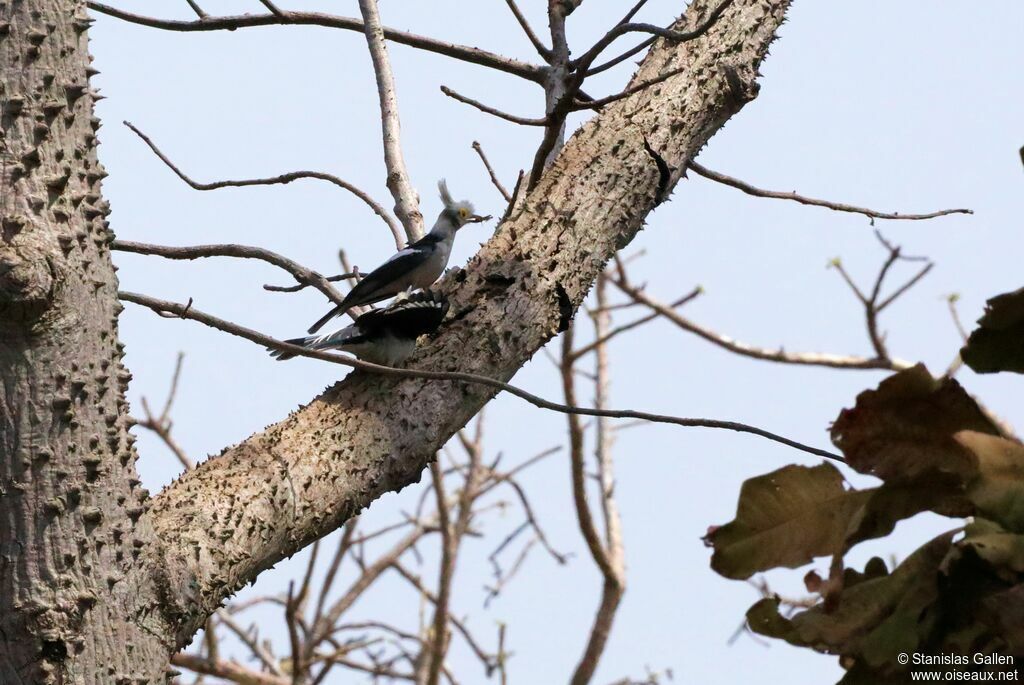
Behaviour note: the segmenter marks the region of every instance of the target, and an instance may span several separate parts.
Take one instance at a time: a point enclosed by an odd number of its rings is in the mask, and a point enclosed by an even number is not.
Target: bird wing
[[[349,307],[374,303],[396,294],[406,287],[403,282],[407,276],[425,263],[430,255],[421,250],[410,247],[398,252],[366,276],[349,292],[343,303],[347,308]]]
[[[309,334],[315,333],[329,320],[344,313],[352,307],[376,303],[398,293],[406,287],[403,283],[403,277],[413,272],[427,261],[429,256],[413,245],[396,253],[358,282],[346,296],[343,301],[332,309],[308,329]]]
[[[356,326],[368,337],[374,337],[388,333],[401,338],[415,338],[423,334],[435,331],[443,320],[449,308],[449,304],[446,298],[429,292],[415,294],[408,298],[395,303],[385,308],[365,313],[357,319]]]

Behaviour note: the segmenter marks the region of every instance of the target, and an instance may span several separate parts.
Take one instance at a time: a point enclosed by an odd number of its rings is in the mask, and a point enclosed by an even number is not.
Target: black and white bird
[[[315,350],[330,350],[335,349],[348,352],[363,360],[389,366],[401,365],[413,353],[418,336],[436,331],[450,308],[446,296],[428,291],[400,297],[386,307],[369,311],[358,317],[353,324],[328,334],[286,340],[286,342]],[[270,349],[271,355],[280,360],[291,359],[295,354]]]
[[[442,202],[444,207],[430,232],[424,237],[398,252],[358,282],[340,303],[310,327],[308,333],[316,333],[327,321],[346,312],[353,307],[377,303],[404,291],[415,289],[426,289],[441,276],[447,265],[456,232],[468,223],[478,223],[490,218],[474,214],[474,206],[468,201],[455,202],[449,193],[446,183],[442,178],[438,185]]]

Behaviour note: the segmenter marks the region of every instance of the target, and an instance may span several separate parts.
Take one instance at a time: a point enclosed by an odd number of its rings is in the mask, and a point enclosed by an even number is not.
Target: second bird
[[[454,202],[449,192],[446,183],[442,178],[438,185],[442,202],[444,207],[430,232],[419,240],[398,252],[358,282],[340,303],[308,329],[309,334],[315,333],[332,318],[343,314],[353,307],[376,303],[410,289],[425,289],[434,283],[443,273],[447,265],[456,231],[468,223],[477,223],[488,219],[474,213],[473,205],[467,201]]]

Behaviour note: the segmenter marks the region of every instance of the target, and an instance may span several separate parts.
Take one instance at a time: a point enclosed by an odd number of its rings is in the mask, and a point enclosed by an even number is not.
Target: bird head
[[[481,216],[476,214],[472,203],[468,201],[454,201],[447,187],[446,181],[442,179],[438,184],[441,199],[444,207],[441,218],[448,220],[456,230],[469,223],[477,223],[489,220],[490,216]]]

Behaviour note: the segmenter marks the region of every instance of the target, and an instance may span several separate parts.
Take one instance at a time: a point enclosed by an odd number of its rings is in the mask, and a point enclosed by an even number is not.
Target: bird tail
[[[295,353],[278,350],[271,348],[267,348],[271,356],[279,361],[287,360],[296,357]],[[310,344],[315,340],[317,336],[309,336],[305,337],[288,339],[283,342],[304,347],[310,347]]]
[[[314,334],[327,323],[331,319],[342,314],[350,308],[350,305],[348,305],[343,301],[314,323],[307,331],[310,334]]]

